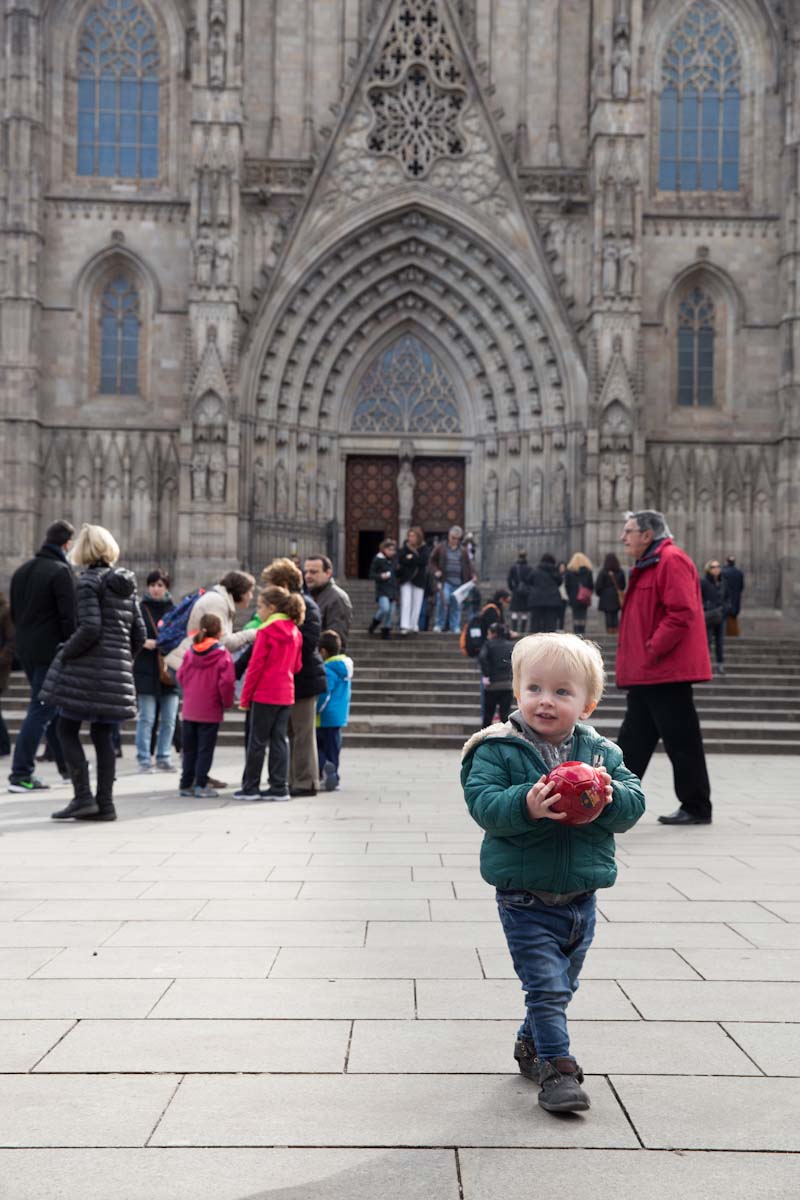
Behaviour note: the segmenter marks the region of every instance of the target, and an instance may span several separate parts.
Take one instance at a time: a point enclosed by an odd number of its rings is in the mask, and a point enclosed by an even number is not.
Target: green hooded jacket
[[[563,894],[613,886],[617,875],[614,835],[630,829],[645,812],[645,799],[640,780],[625,767],[620,748],[600,735],[590,725],[576,724],[570,759],[604,767],[613,780],[613,800],[593,822],[577,827],[545,818],[533,820],[525,807],[528,790],[549,771],[534,746],[522,737],[509,721],[480,731],[467,741],[462,752],[461,781],[470,815],[485,831],[480,860],[482,878],[497,888]]]

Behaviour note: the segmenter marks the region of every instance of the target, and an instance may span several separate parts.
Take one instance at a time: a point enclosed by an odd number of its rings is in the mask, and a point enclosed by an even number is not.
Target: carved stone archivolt
[[[563,382],[555,347],[523,282],[474,235],[412,209],[362,230],[330,252],[292,292],[274,322],[274,333],[264,355],[258,393],[257,414],[262,437],[268,423],[307,422],[326,428],[335,408],[340,406],[343,379],[349,377],[387,327],[403,323],[427,329],[472,379],[476,425],[499,431],[523,429],[540,412],[564,408]]]

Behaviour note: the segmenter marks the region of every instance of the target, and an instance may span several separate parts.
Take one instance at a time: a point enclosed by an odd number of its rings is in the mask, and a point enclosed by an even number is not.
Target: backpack
[[[201,589],[185,597],[158,622],[157,645],[158,650],[162,655],[166,655],[179,646],[186,636],[189,616],[196,602],[204,593],[206,589]]]
[[[476,658],[479,654],[485,640],[482,628],[483,617],[489,608],[495,609],[498,621],[501,615],[494,603],[488,603],[463,626],[460,639],[460,645],[461,653],[467,657]]]

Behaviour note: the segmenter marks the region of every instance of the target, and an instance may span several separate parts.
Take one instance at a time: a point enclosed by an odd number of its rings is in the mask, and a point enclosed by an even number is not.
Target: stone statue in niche
[[[288,512],[289,500],[289,488],[287,471],[283,460],[279,460],[275,472],[276,512],[280,515],[286,515]]]
[[[200,168],[198,179],[198,226],[211,226],[213,219],[213,204],[211,170],[207,165]]]
[[[317,518],[320,522],[329,520],[330,502],[330,486],[325,475],[320,473],[318,476],[317,489]]]
[[[632,480],[631,466],[628,458],[622,458],[618,465],[615,490],[615,500],[617,509],[622,512],[629,511],[631,504]]]
[[[298,518],[304,519],[308,517],[309,499],[309,488],[307,474],[302,464],[297,468],[296,477],[296,506],[295,510]]]
[[[226,169],[222,169],[216,173],[214,186],[215,198],[215,216],[217,227],[229,228],[231,221],[231,179],[230,172]]]
[[[414,495],[416,479],[413,472],[410,459],[405,457],[401,464],[396,481],[398,500],[400,536],[404,537],[411,524],[413,511]]]
[[[512,471],[510,476],[506,493],[506,504],[508,519],[510,523],[515,523],[519,522],[521,481],[518,472]]]
[[[533,473],[531,479],[529,498],[529,512],[531,525],[535,527],[539,527],[542,519],[543,477],[541,470],[537,468]]]
[[[217,287],[224,288],[229,287],[231,283],[233,260],[233,241],[228,235],[224,235],[217,240],[214,267],[214,278]]]
[[[554,476],[552,491],[552,508],[554,524],[565,524],[567,517],[567,476],[566,469],[563,463],[559,463]]]
[[[492,527],[496,526],[497,522],[498,482],[495,472],[491,472],[488,477],[484,489],[484,513],[487,526]]]
[[[195,247],[195,277],[198,288],[209,288],[212,284],[212,274],[214,262],[214,247],[211,239],[205,236],[198,238]]]
[[[618,267],[619,251],[613,239],[607,238],[604,243],[602,254],[602,292],[607,297],[612,297],[616,295],[617,289]]]
[[[194,450],[190,467],[191,477],[191,492],[193,501],[207,501],[209,490],[209,469],[210,461],[207,446],[201,441]]]
[[[226,35],[224,22],[217,19],[210,25],[208,39],[208,87],[213,88],[224,88],[226,79]]]
[[[630,49],[630,38],[627,20],[619,19],[615,22],[614,39],[614,47],[612,55],[612,96],[616,99],[628,99],[630,92],[630,79],[632,63],[632,55]]]
[[[631,238],[624,238],[619,254],[619,293],[624,298],[632,298],[635,290],[636,256]]]
[[[209,464],[208,487],[209,499],[223,503],[226,497],[227,467],[225,450],[223,446],[217,446],[211,453]]]
[[[268,509],[267,482],[267,472],[264,463],[259,457],[254,463],[253,474],[253,507],[255,515],[262,515],[266,513]]]
[[[615,466],[612,457],[608,454],[604,454],[600,460],[599,475],[599,501],[601,510],[610,511],[614,509],[614,497],[616,474]]]

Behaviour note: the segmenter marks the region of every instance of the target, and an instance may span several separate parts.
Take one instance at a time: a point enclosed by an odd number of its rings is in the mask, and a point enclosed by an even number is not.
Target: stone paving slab
[[[533,1194],[553,1196],[563,1189],[565,1177],[580,1180],[580,1195],[588,1197],[608,1197],[619,1200],[784,1200],[795,1194],[797,1183],[797,1158],[790,1154],[753,1154],[636,1152],[583,1150],[579,1151],[467,1149],[459,1153],[464,1200],[530,1200]],[[533,1177],[536,1181],[535,1194],[530,1186]]]
[[[449,1019],[456,1013],[460,1019],[520,1020],[524,1014],[524,1001],[519,980],[471,980],[467,979],[417,978],[417,1011],[420,1019]],[[640,1019],[638,1012],[615,981],[587,979],[580,987],[569,1008],[569,1020],[608,1020],[635,1021]]]
[[[195,949],[182,947],[141,947],[123,948],[105,946],[94,950],[87,948],[66,949],[55,955],[35,973],[35,979],[127,979],[236,978],[266,978],[278,953],[278,947],[220,947]]]
[[[359,1017],[377,1019],[415,1019],[414,981],[410,979],[356,979],[315,979],[313,986],[299,985],[296,978],[259,980],[177,980],[149,1014],[155,1018],[205,1018],[228,1019],[263,1018],[350,1019]]]
[[[626,1075],[613,1075],[611,1081],[645,1146],[656,1149],[676,1149],[800,1151],[800,1105],[796,1080],[777,1078],[718,1078],[692,1075],[679,1077],[659,1076],[654,1078]]]
[[[19,948],[17,949],[0,949],[0,979],[25,979],[49,962],[59,952],[57,948]]]
[[[113,1011],[117,1017],[132,1018],[144,1018],[167,989],[168,983],[164,981],[132,980],[88,980],[33,979],[21,981],[6,981],[0,989],[0,1020],[34,1018],[45,1019],[103,1017]]]
[[[0,1075],[0,1145],[7,1147],[22,1146],[143,1146],[152,1133],[165,1109],[172,1099],[180,1077],[164,1075],[102,1076],[41,1076],[21,1074],[17,1075]]]
[[[238,1021],[150,1019],[146,1021],[90,1020],[80,1022],[37,1066],[37,1073],[171,1073],[222,1072],[273,1073],[339,1073],[343,1072],[351,1029],[351,1021],[242,1020]]]
[[[516,1070],[512,1055],[514,1036],[504,1020],[419,1020],[415,1022],[355,1021],[348,1063],[349,1073],[433,1073],[478,1074]],[[760,1075],[759,1069],[717,1024],[608,1021],[576,1021],[571,1038],[573,1051],[587,1074],[631,1073],[636,1074],[685,1074],[686,1062],[707,1062],[709,1072],[718,1075]]]
[[[210,947],[248,946],[263,947],[279,945],[288,946],[316,946],[321,942],[333,946],[360,946],[364,943],[365,921],[326,921],[323,933],[318,922],[298,921],[162,921],[128,921],[108,938],[105,944],[113,946]]]
[[[800,1024],[785,1024],[762,1022],[724,1022],[723,1027],[732,1039],[754,1060],[764,1073],[770,1076],[800,1076]]]
[[[448,946],[444,940],[433,946],[405,945],[402,954],[393,946],[380,945],[350,950],[338,950],[325,947],[304,950],[283,947],[271,972],[271,978],[342,978],[383,979],[387,978],[446,979],[480,979],[482,974],[478,956],[471,944]]]
[[[673,949],[650,950],[638,949],[600,949],[593,947],[585,962],[581,975],[581,979],[613,979],[617,980],[634,979],[696,979],[703,974],[692,967],[689,954],[700,952],[683,951],[681,956]],[[507,950],[494,950],[480,949],[480,960],[486,978],[517,978]]]
[[[774,981],[800,982],[800,950],[772,950],[744,948],[740,950],[683,950],[683,957],[705,980]]]
[[[23,1073],[32,1070],[40,1059],[74,1026],[74,1022],[69,1020],[0,1020],[0,1074],[13,1073]]]
[[[592,1094],[591,1125],[579,1114],[571,1122],[555,1121],[536,1106],[536,1088],[521,1076],[487,1075],[468,1079],[449,1075],[303,1076],[186,1076],[151,1141],[155,1145],[273,1145],[446,1146],[455,1144],[516,1146],[557,1145],[628,1147],[639,1145],[606,1080],[599,1076],[590,1082]]]
[[[384,1195],[406,1200],[460,1200],[456,1156],[452,1150],[307,1148],[297,1149],[171,1149],[126,1149],[59,1150],[57,1176],[54,1180],[54,1153],[46,1150],[0,1150],[0,1179],[5,1180],[7,1191],[0,1191],[3,1200],[127,1200],[264,1200],[375,1200]]]
[[[701,981],[662,981],[656,982],[633,980],[625,982],[625,991],[646,1020],[744,1020],[795,1021],[800,1010],[800,984],[781,982]]]

